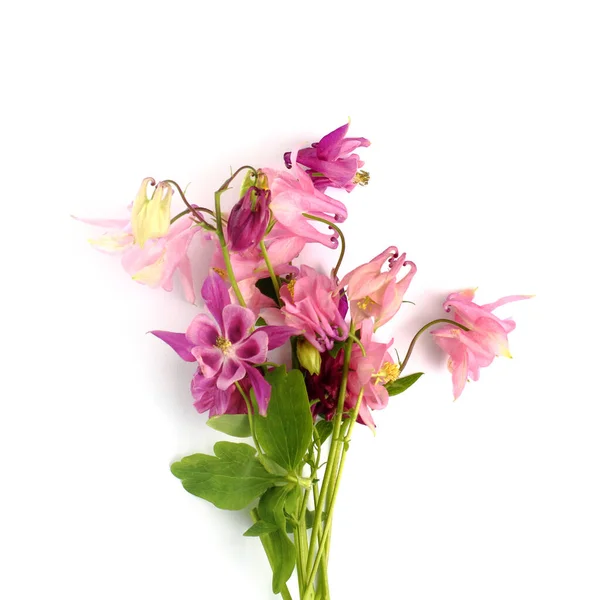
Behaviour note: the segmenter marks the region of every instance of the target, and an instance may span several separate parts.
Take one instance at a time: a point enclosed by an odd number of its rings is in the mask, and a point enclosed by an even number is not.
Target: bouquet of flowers
[[[510,356],[507,337],[516,324],[493,314],[497,307],[530,296],[508,296],[490,304],[477,305],[473,289],[450,293],[442,307],[448,315],[422,325],[403,354],[392,355],[393,340],[377,340],[377,330],[397,315],[417,267],[392,245],[368,262],[340,276],[346,243],[340,226],[347,217],[346,204],[326,194],[333,187],[349,193],[370,181],[356,150],[370,146],[368,139],[347,137],[348,125],[342,126],[308,147],[284,154],[281,169],[241,166],[220,186],[210,207],[191,204],[176,181],[144,179],[126,219],[84,220],[108,231],[92,243],[102,250],[121,253],[123,266],[136,282],[172,291],[174,274],[178,272],[187,300],[196,302],[190,242],[200,235],[212,252],[210,272],[200,287],[205,310],[194,318],[185,332],[152,331],[184,360],[198,366],[191,380],[191,394],[198,413],[209,412],[208,426],[242,441],[218,441],[213,455],[193,454],[171,464],[171,470],[188,492],[227,510],[249,510],[253,523],[243,535],[258,537],[272,568],[272,591],[291,600],[288,583],[295,570],[300,600],[329,600],[328,564],[334,510],[354,428],[357,424],[375,429],[373,412],[385,408],[390,397],[405,392],[423,374],[406,372],[413,349],[420,336],[428,330],[448,357],[455,400],[462,392],[467,379],[478,380],[480,368],[489,366],[497,355]],[[339,253],[329,274],[296,261],[306,244],[320,244]],[[235,183],[240,182],[239,200],[227,215],[221,208],[221,198]],[[172,199],[176,193],[184,204],[183,210],[172,216]],[[279,348],[275,358],[268,353]]]

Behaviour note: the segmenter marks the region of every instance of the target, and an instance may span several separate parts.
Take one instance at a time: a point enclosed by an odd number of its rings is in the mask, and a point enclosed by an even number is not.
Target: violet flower
[[[358,155],[352,152],[360,147],[369,147],[370,141],[365,138],[346,138],[349,122],[323,137],[320,141],[298,151],[296,162],[307,168],[315,186],[318,190],[322,191],[329,187],[341,188],[350,191],[357,185],[367,185],[369,178],[368,173],[359,170],[364,164]],[[292,163],[291,153],[285,153],[284,158],[289,169]]]
[[[190,362],[197,361],[199,366],[199,372],[204,379],[194,381],[196,402],[200,402],[205,394],[216,395],[212,404],[225,405],[225,396],[219,396],[218,392],[230,392],[233,385],[247,377],[254,391],[261,414],[265,414],[270,393],[270,387],[259,370],[253,365],[265,362],[268,350],[280,347],[295,331],[288,327],[264,327],[251,331],[257,317],[252,310],[231,303],[227,287],[223,280],[213,271],[206,279],[202,288],[202,296],[214,320],[202,313],[194,318],[185,334],[160,331],[151,332],[171,346],[183,359]]]
[[[271,200],[271,190],[262,189],[252,185],[233,208],[228,218],[227,231],[230,249],[235,252],[241,252],[257,246],[264,236],[270,220],[270,212],[269,207]]]

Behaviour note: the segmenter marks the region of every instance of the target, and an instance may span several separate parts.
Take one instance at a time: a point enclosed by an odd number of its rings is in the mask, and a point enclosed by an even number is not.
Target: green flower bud
[[[321,355],[317,349],[305,339],[303,338],[297,342],[297,356],[300,363],[310,374],[315,375],[320,372],[322,359],[321,360]]]

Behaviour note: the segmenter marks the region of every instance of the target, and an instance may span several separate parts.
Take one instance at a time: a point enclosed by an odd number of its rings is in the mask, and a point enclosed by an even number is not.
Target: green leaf
[[[266,379],[271,386],[271,396],[266,417],[257,417],[255,424],[257,440],[267,456],[289,471],[293,473],[302,461],[312,440],[313,421],[303,375],[299,370],[292,370],[287,374],[285,367],[281,366],[266,375]]]
[[[394,396],[399,394],[403,392],[415,383],[423,374],[422,372],[418,372],[395,380],[385,385],[388,392],[389,396]]]
[[[322,445],[327,439],[331,434],[333,430],[333,421],[323,420],[319,420],[315,426],[315,431],[317,439],[316,442],[318,445]]]
[[[272,281],[270,277],[266,278],[260,279],[255,283],[255,285],[261,293],[271,299],[278,305],[279,300]]]
[[[284,509],[287,496],[290,490],[286,487],[273,487],[266,491],[261,497],[257,508],[261,520],[274,524],[280,529],[284,530],[286,519]]]
[[[307,529],[312,529],[314,522],[314,510],[307,510],[305,520],[306,518],[306,525]],[[286,531],[293,534],[294,530],[293,524],[288,521],[286,525]],[[323,519],[327,518],[326,517],[326,513],[324,510],[323,515]]]
[[[196,454],[185,457],[180,461],[171,465],[171,472],[182,481],[183,487],[190,493],[207,500],[219,508],[230,510],[240,510],[275,484],[280,478],[267,472],[255,456],[256,450],[245,443],[217,442],[214,447],[215,456]]]
[[[251,433],[248,416],[247,414],[222,414],[208,419],[207,424],[210,427],[216,430],[227,434],[234,437],[245,438],[251,436]]]
[[[274,532],[278,530],[277,525],[261,520],[253,524],[243,535],[249,537],[255,537]]]
[[[278,531],[261,536],[261,540],[264,546],[273,572],[272,589],[274,594],[279,594],[291,576],[294,570],[296,561],[296,554],[295,547],[285,531],[279,530]]]
[[[267,323],[263,317],[258,317],[257,321],[256,319],[255,327],[259,327],[266,326],[267,324]]]

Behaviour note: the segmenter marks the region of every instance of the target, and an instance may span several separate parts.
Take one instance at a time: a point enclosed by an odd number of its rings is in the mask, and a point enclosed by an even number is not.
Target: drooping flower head
[[[172,291],[175,272],[179,272],[185,296],[189,302],[196,302],[192,276],[192,270],[188,252],[192,239],[201,232],[203,239],[210,239],[211,235],[201,229],[193,219],[186,215],[171,223],[170,216],[170,204],[172,189],[168,184],[162,182],[157,185],[150,199],[147,198],[147,189],[153,178],[145,178],[132,206],[129,218],[117,219],[77,219],[83,222],[96,226],[105,228],[106,232],[101,236],[90,240],[91,244],[101,251],[121,254],[122,266],[134,281],[153,287],[161,287],[166,291]]]
[[[270,208],[278,224],[280,238],[295,236],[302,239],[306,243],[316,242],[331,248],[336,248],[338,244],[336,234],[326,233],[319,231],[311,220],[304,216],[304,212],[334,222],[343,222],[347,217],[347,209],[343,203],[331,198],[315,188],[309,175],[296,165],[289,171],[278,171],[270,169],[261,170],[267,177],[272,195]]]
[[[267,351],[281,346],[294,331],[286,327],[263,327],[252,331],[257,316],[249,309],[231,303],[226,284],[216,273],[211,272],[202,286],[202,296],[213,318],[203,314],[196,316],[184,334],[159,331],[151,332],[167,343],[185,360],[190,362],[198,361],[200,378],[194,381],[192,390],[198,403],[205,407],[208,403],[202,403],[205,394],[216,396],[214,401],[224,405],[226,401],[215,389],[229,395],[233,385],[247,376],[254,391],[261,414],[265,414],[270,391],[270,387],[259,370],[253,365],[265,362]]]
[[[410,261],[405,261],[406,254],[399,255],[398,249],[392,246],[388,248],[369,262],[355,269],[346,275],[340,283],[340,288],[347,287],[347,291],[351,315],[357,325],[367,318],[374,317],[376,329],[388,322],[398,311],[402,303],[404,295],[416,272],[416,265]],[[409,271],[400,280],[396,281],[399,272],[403,266],[409,266]],[[389,264],[389,270],[381,272],[386,262]]]
[[[314,269],[302,264],[299,276],[281,288],[280,294],[284,304],[280,311],[276,309],[268,309],[262,312],[266,322],[286,325],[295,329],[298,335],[303,334],[306,340],[321,352],[331,349],[336,341],[345,340],[348,336],[348,326],[340,313],[339,306],[339,298],[335,283],[330,277],[320,274]]]
[[[468,332],[450,323],[431,332],[437,344],[449,355],[448,368],[452,374],[454,398],[458,398],[462,392],[468,378],[478,381],[480,373],[480,368],[489,366],[496,356],[511,357],[508,346],[508,335],[516,326],[512,319],[501,319],[493,314],[493,310],[507,303],[531,298],[531,296],[519,295],[507,296],[491,304],[478,305],[473,301],[475,290],[471,289],[449,294],[444,304],[444,309],[448,312],[454,310],[453,320],[469,328]]]
[[[235,252],[241,252],[256,247],[264,236],[270,220],[269,206],[271,201],[271,190],[250,186],[244,195],[232,209],[228,219],[227,232],[230,249]]]
[[[365,138],[345,138],[349,128],[349,122],[326,135],[320,141],[298,151],[296,159],[297,163],[307,168],[316,188],[322,191],[328,187],[341,188],[349,192],[357,185],[367,185],[369,178],[368,173],[359,170],[364,164],[358,155],[352,152],[360,147],[368,147],[371,143]],[[286,166],[291,167],[293,159],[292,154],[288,152],[284,156]]]

